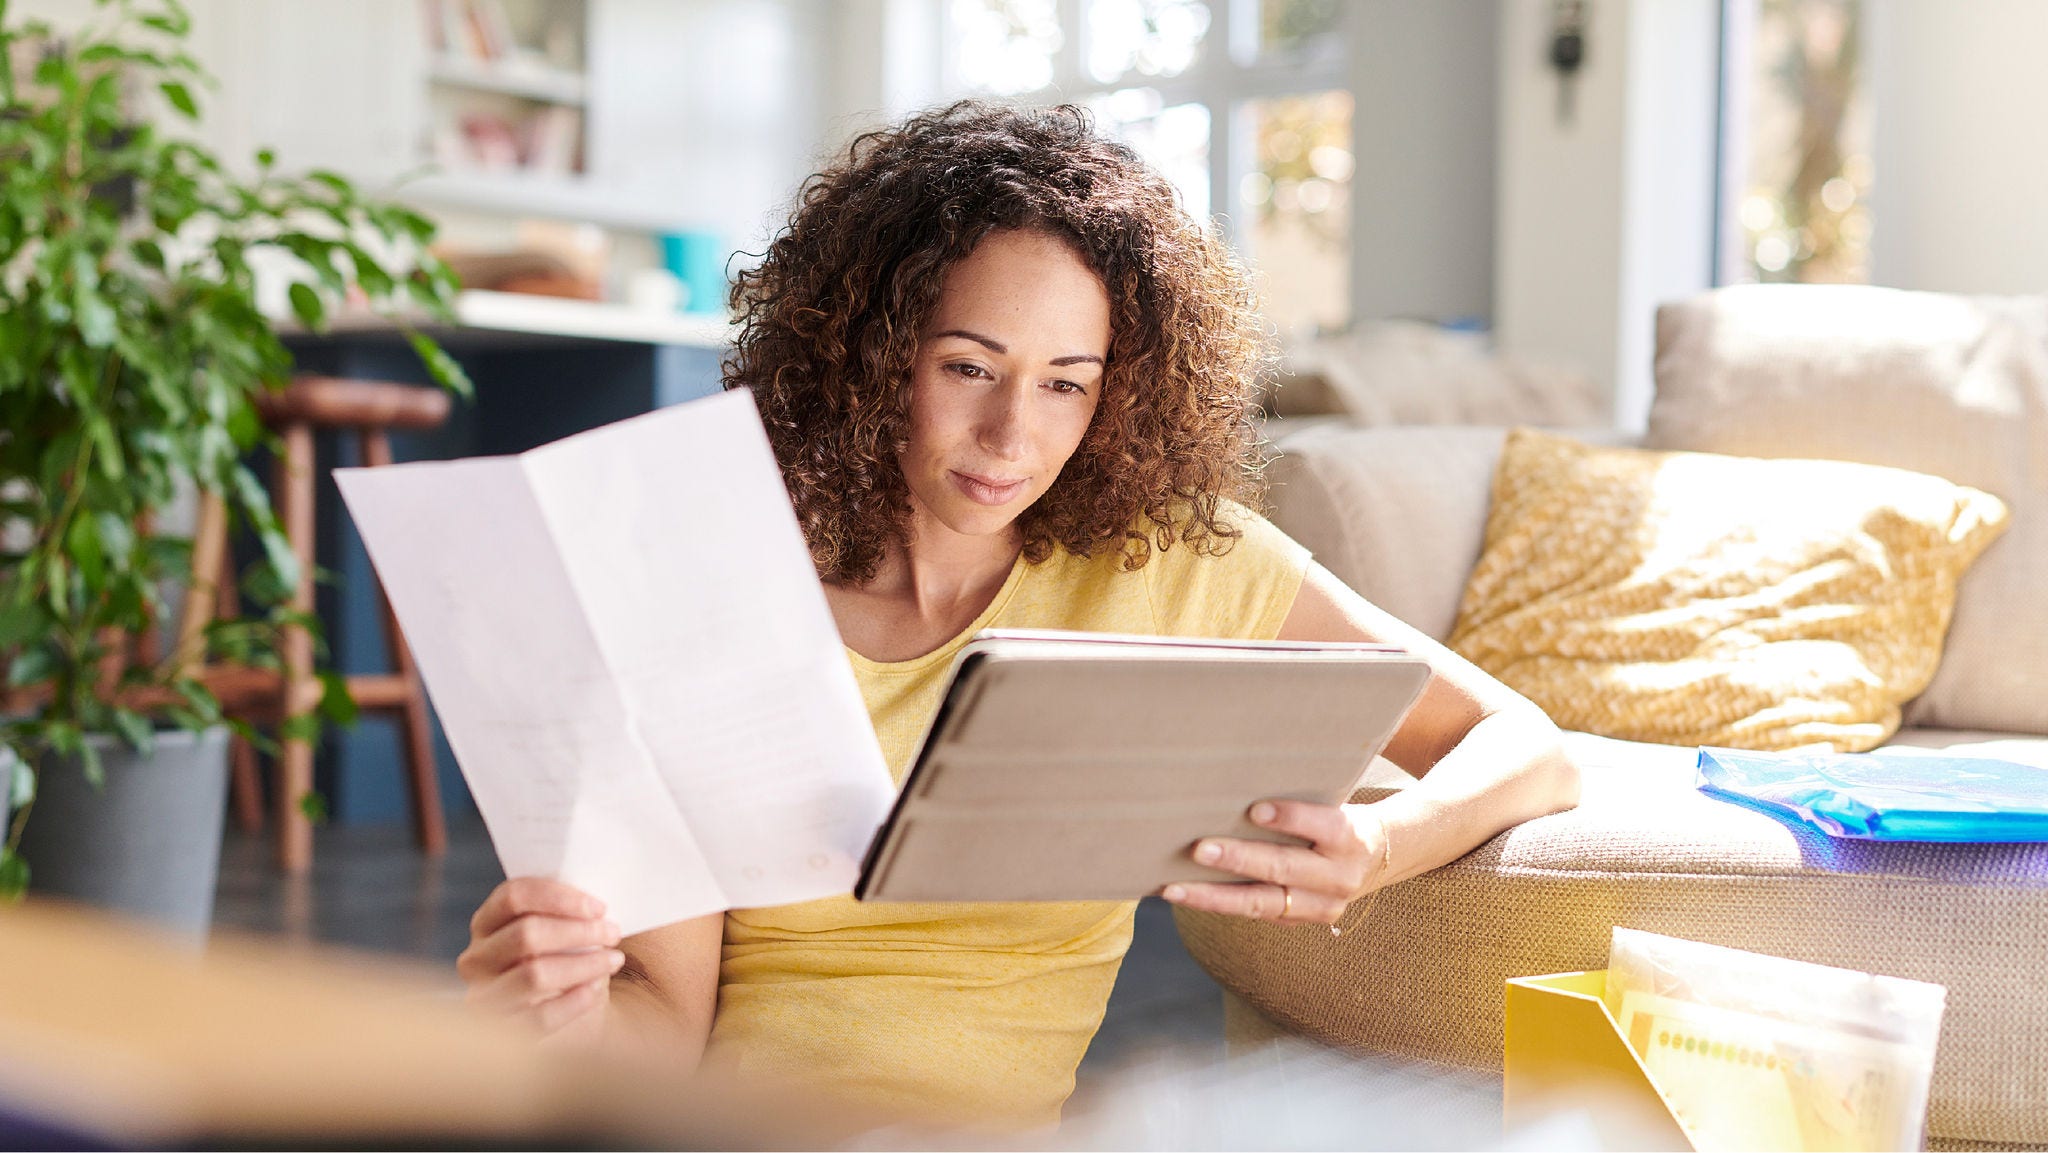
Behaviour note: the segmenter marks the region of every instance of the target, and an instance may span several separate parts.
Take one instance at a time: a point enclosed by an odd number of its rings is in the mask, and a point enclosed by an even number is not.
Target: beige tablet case
[[[1331,802],[1344,800],[1429,679],[1425,662],[1394,650],[1363,646],[1191,641],[1043,633],[1004,633],[979,636],[961,653],[952,683],[888,822],[876,835],[855,893],[863,900],[955,901],[1127,899],[1155,893],[1169,881],[1244,879],[1193,863],[1188,849],[1205,834],[1292,841],[1252,826],[1245,814],[1254,801],[1272,796]]]

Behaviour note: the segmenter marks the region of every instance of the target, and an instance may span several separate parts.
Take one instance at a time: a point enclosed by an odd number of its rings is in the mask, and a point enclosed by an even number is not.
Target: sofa
[[[1456,862],[1389,888],[1341,938],[1318,927],[1291,927],[1177,911],[1186,947],[1227,991],[1281,1027],[1334,1045],[1497,1071],[1502,1060],[1503,982],[1512,977],[1605,967],[1611,929],[1619,925],[1820,963],[1940,983],[1949,991],[1927,1120],[1934,1147],[2048,1145],[2048,845],[1946,845],[1841,841],[1695,790],[1695,749],[1567,733],[1568,748],[1584,772],[1580,806],[1505,831]],[[1939,668],[1927,690],[1909,703],[1891,745],[1972,752],[2048,767],[2048,562],[2048,298],[1971,298],[1870,288],[1750,286],[1666,306],[1658,313],[1654,399],[1645,433],[1592,432],[1591,440],[1756,457],[1841,459],[1929,473],[2000,496],[2012,514],[2006,531],[1962,577]],[[1472,426],[1321,426],[1284,436],[1270,474],[1274,520],[1366,598],[1439,639],[1449,635],[1485,533],[1492,476],[1507,431]],[[1356,799],[1373,800],[1405,780],[1380,761]]]

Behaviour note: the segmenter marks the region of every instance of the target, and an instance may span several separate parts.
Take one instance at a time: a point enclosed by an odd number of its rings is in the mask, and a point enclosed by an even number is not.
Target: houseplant
[[[292,361],[258,307],[258,267],[271,252],[297,319],[316,329],[346,299],[387,311],[451,319],[455,277],[425,249],[434,225],[409,209],[367,197],[336,173],[283,176],[265,152],[241,175],[188,137],[209,78],[183,47],[191,19],[179,0],[100,0],[82,27],[61,33],[44,23],[11,20],[0,0],[0,622],[0,811],[11,811],[0,847],[0,896],[21,894],[31,879],[19,847],[42,777],[73,764],[98,788],[109,752],[148,756],[162,731],[204,733],[223,724],[218,700],[194,672],[195,656],[275,667],[282,633],[316,623],[285,608],[297,563],[245,454],[264,439],[253,398],[284,383]],[[192,582],[192,539],[151,530],[182,488],[217,496],[260,545],[263,560],[243,576],[245,614],[209,625],[204,651],[138,654],[132,641],[168,617],[164,587]],[[408,332],[430,373],[446,387],[467,390],[461,371],[424,333]],[[330,674],[324,713],[347,713],[346,692]]]

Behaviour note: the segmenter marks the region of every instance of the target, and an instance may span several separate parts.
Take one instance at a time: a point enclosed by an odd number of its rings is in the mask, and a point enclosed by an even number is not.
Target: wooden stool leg
[[[313,597],[315,480],[313,434],[308,424],[294,423],[283,429],[284,452],[276,459],[273,486],[283,529],[298,560],[299,574],[290,604],[297,613],[312,613]],[[277,821],[276,855],[280,868],[293,873],[309,870],[312,857],[312,828],[300,803],[313,789],[313,749],[308,740],[281,732],[276,795]],[[288,720],[310,710],[319,695],[314,675],[311,638],[304,628],[294,625],[284,631],[282,654],[285,673],[283,714]]]
[[[378,593],[385,638],[394,670],[404,680],[405,696],[401,711],[405,765],[410,784],[414,830],[420,848],[428,855],[440,855],[446,851],[446,833],[427,706],[422,683],[392,608],[379,587]],[[388,436],[382,428],[361,429],[365,466],[380,467],[393,463]]]
[[[237,828],[246,833],[258,833],[263,829],[265,822],[259,768],[254,747],[245,739],[237,735],[230,741],[232,810]]]
[[[231,788],[232,810],[237,828],[246,833],[259,833],[265,825],[259,767],[254,749],[246,739],[236,736],[230,742]],[[217,585],[215,603],[219,619],[234,619],[240,616],[239,597],[227,542],[224,536],[219,543],[219,562],[215,567]]]

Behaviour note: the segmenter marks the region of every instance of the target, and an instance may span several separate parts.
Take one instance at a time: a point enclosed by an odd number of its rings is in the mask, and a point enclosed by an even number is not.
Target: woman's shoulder
[[[1166,635],[1271,638],[1291,605],[1309,564],[1309,553],[1257,511],[1238,500],[1218,499],[1205,516],[1191,501],[1173,508],[1167,527],[1144,515],[1135,519],[1123,548],[1110,546],[1084,557],[1061,551],[1057,562],[1064,578],[1055,582],[1081,601],[1106,603],[1137,598],[1154,631]]]
[[[1169,564],[1191,564],[1237,556],[1242,561],[1260,561],[1290,554],[1301,548],[1259,511],[1232,497],[1217,497],[1206,514],[1192,501],[1178,502],[1172,507],[1170,532],[1154,535],[1153,559]],[[1149,518],[1140,517],[1140,525],[1151,525]]]

